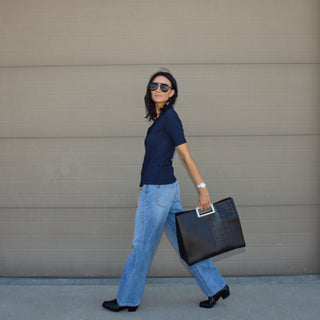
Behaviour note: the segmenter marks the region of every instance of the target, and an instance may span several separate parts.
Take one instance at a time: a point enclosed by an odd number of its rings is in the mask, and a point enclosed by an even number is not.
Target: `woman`
[[[119,311],[125,309],[136,312],[141,300],[148,271],[154,254],[164,227],[174,247],[178,250],[175,222],[175,213],[183,211],[180,202],[180,194],[179,187],[173,172],[172,161],[175,147],[184,161],[197,186],[199,193],[198,207],[202,210],[206,209],[210,204],[210,198],[209,193],[197,166],[190,153],[184,134],[182,124],[173,106],[178,96],[177,82],[169,72],[157,72],[150,78],[145,96],[146,116],[153,124],[149,127],[145,141],[145,155],[141,173],[141,180],[140,184],[141,190],[137,200],[137,207],[133,243],[133,248],[121,277],[117,299],[103,302],[103,307],[113,311]],[[211,308],[221,296],[224,299],[230,295],[229,288],[211,260],[207,259],[189,267],[208,299],[200,302],[200,307]]]

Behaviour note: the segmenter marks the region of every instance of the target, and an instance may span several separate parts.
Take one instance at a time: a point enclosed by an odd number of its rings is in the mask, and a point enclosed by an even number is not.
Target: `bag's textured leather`
[[[229,197],[213,204],[215,211],[215,213],[201,217],[197,216],[196,210],[185,211],[175,214],[176,221],[177,235],[180,255],[183,260],[190,265],[192,265],[200,261],[237,248],[245,247],[245,242],[237,210],[234,203],[233,199]]]

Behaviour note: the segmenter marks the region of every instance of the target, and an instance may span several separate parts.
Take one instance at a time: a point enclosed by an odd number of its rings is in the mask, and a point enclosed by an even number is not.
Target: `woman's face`
[[[175,94],[175,90],[171,89],[172,84],[171,83],[166,77],[162,76],[158,76],[151,81],[160,84],[167,84],[170,88],[167,92],[163,92],[160,88],[160,85],[158,85],[157,89],[153,91],[151,91],[151,95],[152,99],[155,103],[166,103],[169,99],[171,97]]]

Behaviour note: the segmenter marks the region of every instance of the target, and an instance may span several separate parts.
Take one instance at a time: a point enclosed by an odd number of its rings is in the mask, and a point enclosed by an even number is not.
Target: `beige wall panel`
[[[143,154],[143,138],[69,139],[0,139],[0,207],[132,207],[135,203]],[[228,195],[234,195],[238,205],[258,205],[263,206],[274,205],[319,204],[319,136],[253,136],[221,137],[198,137],[188,138],[191,150],[213,194],[218,198]],[[181,182],[182,198],[183,204],[188,207],[196,205],[197,198],[195,188],[177,155],[176,160],[177,176]]]
[[[119,276],[131,249],[131,241],[133,233],[134,208],[122,209],[93,209],[74,208],[48,209],[44,208],[35,209],[1,208],[0,213],[1,218],[0,247],[1,258],[0,263],[1,275],[10,276]],[[320,271],[319,266],[318,234],[320,219],[318,206],[244,207],[240,206],[239,211],[247,244],[246,248],[213,258],[224,275],[233,275],[293,273],[316,273]],[[168,276],[190,275],[181,264],[177,254],[169,243],[167,237],[163,236],[152,265],[149,275],[158,276]]]
[[[147,126],[144,117],[143,97],[147,80],[151,74],[161,67],[155,66],[66,67],[46,68],[2,68],[0,75],[0,138],[22,137],[81,137],[144,136]],[[170,68],[177,78],[180,90],[176,109],[184,123],[186,133],[191,136],[234,135],[281,135],[320,134],[319,122],[320,116],[319,100],[320,74],[319,65],[308,64],[260,65],[230,64],[204,66],[192,65],[174,66]]]
[[[319,273],[320,181],[320,108],[319,77],[320,47],[319,36],[320,0],[187,0],[183,1],[129,0],[118,1],[82,0],[0,1],[0,276],[120,276],[130,251],[134,225],[135,208],[143,151],[143,139],[148,126],[144,119],[143,99],[146,81],[152,73],[166,65],[176,77],[179,85],[178,113],[182,119],[191,151],[209,187],[213,201],[231,195],[237,203],[247,244],[246,248],[213,259],[224,275]],[[189,276],[167,238],[163,236],[150,271],[151,276]],[[180,159],[175,157],[176,174],[181,184],[182,203],[186,209],[195,207],[198,193]]]
[[[74,0],[54,1],[35,0],[31,1],[0,1],[0,62],[2,66],[76,65],[125,64],[146,64],[163,63],[167,64],[188,63],[232,63],[237,62],[246,63],[250,62],[259,63],[263,62],[276,63],[302,63],[319,62],[319,31],[320,3],[316,0],[280,0],[276,1],[264,0],[223,1],[217,0],[210,1],[204,0],[173,1],[165,0],[160,2],[147,0],[133,1],[129,0],[119,1],[78,1]]]

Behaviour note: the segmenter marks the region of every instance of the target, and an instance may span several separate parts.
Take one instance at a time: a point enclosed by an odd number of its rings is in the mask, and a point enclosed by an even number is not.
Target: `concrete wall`
[[[136,201],[143,151],[143,141],[148,125],[145,121],[143,99],[148,78],[162,67],[166,67],[176,76],[179,86],[179,96],[176,109],[182,119],[190,148],[215,200],[231,195],[236,200],[248,247],[240,253],[232,253],[213,259],[224,275],[319,273],[320,153],[319,145],[320,123],[319,65],[320,59],[319,26],[320,2],[315,0],[237,0],[137,1],[14,0],[0,2],[0,276],[119,276],[131,249]],[[188,275],[166,237],[163,236],[150,271],[151,276],[181,276]],[[197,204],[197,192],[178,156],[175,156],[175,165],[182,192],[182,203],[187,210]]]

